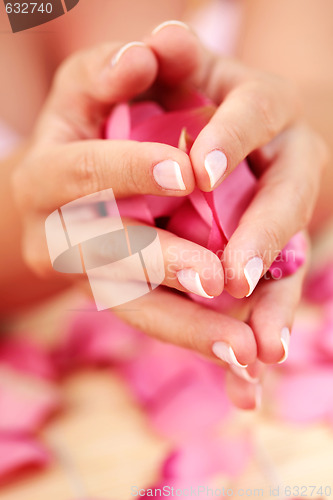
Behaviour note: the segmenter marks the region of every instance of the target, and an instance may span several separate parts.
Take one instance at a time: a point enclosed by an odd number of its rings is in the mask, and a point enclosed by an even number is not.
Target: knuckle
[[[281,250],[283,246],[284,237],[285,233],[285,230],[281,223],[273,219],[269,221],[269,224],[266,224],[263,229],[263,237],[266,242],[265,248],[268,253],[265,259],[270,266],[272,261],[276,258],[276,252]]]
[[[88,148],[80,153],[76,159],[74,171],[74,183],[76,187],[78,197],[80,197],[97,192],[102,189],[103,181],[101,178],[101,169],[96,167],[101,163],[101,158],[97,156],[96,151],[92,148]]]
[[[121,156],[121,160],[120,162],[122,166],[121,170],[123,177],[122,182],[127,185],[130,191],[134,193],[145,193],[145,180],[140,167],[140,154],[136,155],[129,155],[128,152],[124,152]]]
[[[279,130],[279,120],[276,118],[279,114],[278,110],[274,104],[275,100],[271,98],[271,91],[267,84],[258,84],[258,82],[254,82],[248,86],[246,99],[248,100],[249,107],[253,109],[254,114],[258,116],[267,139],[268,140],[276,136]]]
[[[242,158],[246,156],[247,152],[246,153],[244,145],[246,142],[246,136],[245,132],[242,128],[241,126],[236,123],[232,123],[234,124],[230,124],[226,132],[229,137],[230,141],[230,144],[232,144],[235,151],[236,155]]]

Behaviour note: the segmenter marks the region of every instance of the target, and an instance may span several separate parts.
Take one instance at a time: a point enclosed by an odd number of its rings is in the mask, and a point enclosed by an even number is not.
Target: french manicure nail
[[[220,359],[225,362],[231,365],[234,365],[240,368],[245,368],[249,365],[242,365],[237,359],[233,350],[231,346],[224,342],[215,342],[212,347],[212,350],[215,355]]]
[[[246,368],[242,368],[238,366],[234,365],[231,365],[231,371],[237,375],[238,377],[243,379],[248,382],[252,384],[256,384],[259,382],[259,378],[257,377],[253,377],[251,376]]]
[[[262,388],[261,384],[257,384],[255,387],[255,407],[256,409],[260,409],[262,404]]]
[[[188,30],[190,30],[189,26],[186,24],[180,21],[176,20],[169,20],[171,21],[166,21],[157,26],[152,32],[153,36],[154,35],[163,29],[164,27],[171,26],[173,25],[182,27]]]
[[[113,67],[118,63],[120,59],[126,51],[132,47],[146,47],[146,44],[142,42],[141,42],[133,41],[135,42],[131,42],[125,45],[121,48],[119,50],[114,56],[112,59],[111,64],[112,68]]]
[[[261,258],[259,257],[253,257],[253,258],[249,260],[245,266],[244,270],[244,274],[249,286],[249,291],[246,297],[250,296],[258,283],[260,279],[263,269],[263,262]]]
[[[204,162],[204,166],[208,174],[210,182],[211,188],[214,188],[225,172],[227,167],[227,158],[225,154],[220,150],[216,149],[207,154]]]
[[[191,268],[185,268],[177,271],[177,278],[180,284],[186,289],[190,292],[203,297],[208,298],[215,298],[212,296],[207,294],[204,289],[201,282],[200,277],[198,272]]]
[[[154,178],[158,185],[165,189],[178,190],[187,190],[183,180],[181,171],[180,167],[178,163],[172,160],[164,160],[154,166],[153,173]]]
[[[278,363],[280,364],[284,362],[288,357],[289,350],[290,336],[290,330],[286,327],[284,327],[281,332],[281,342],[284,350],[284,354],[282,358]]]

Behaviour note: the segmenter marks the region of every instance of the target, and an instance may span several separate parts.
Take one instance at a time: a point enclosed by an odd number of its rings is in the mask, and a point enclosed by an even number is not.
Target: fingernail
[[[253,377],[251,376],[246,368],[242,368],[238,366],[234,365],[231,365],[231,369],[233,373],[234,373],[239,377],[252,384],[256,384],[259,382],[259,378],[257,377]]]
[[[131,42],[125,45],[121,48],[119,50],[114,56],[112,59],[111,64],[112,68],[113,67],[118,63],[120,59],[126,51],[132,47],[146,47],[146,44],[142,42],[141,42],[133,41],[135,42]]]
[[[153,173],[154,178],[158,185],[165,189],[178,190],[187,190],[183,180],[181,171],[180,167],[178,163],[172,160],[164,160],[154,166]]]
[[[233,350],[231,346],[224,342],[215,342],[212,347],[212,350],[215,355],[223,361],[231,365],[234,365],[241,368],[245,368],[249,365],[242,365],[237,359]]]
[[[185,268],[177,271],[177,278],[180,284],[190,292],[203,297],[208,298],[215,298],[212,296],[207,294],[204,289],[201,282],[200,277],[198,272],[193,269],[189,268]]]
[[[211,188],[214,188],[225,172],[227,167],[227,158],[225,154],[221,151],[216,149],[207,154],[204,162],[204,166],[208,174],[210,181]]]
[[[284,355],[280,361],[278,363],[280,364],[284,362],[288,357],[289,350],[290,336],[290,330],[286,327],[284,327],[281,332],[281,342],[284,349]]]
[[[258,283],[260,279],[263,269],[263,262],[261,258],[259,257],[254,257],[248,261],[244,269],[244,274],[249,286],[249,291],[246,297],[250,296]]]
[[[169,20],[171,21],[166,21],[157,26],[152,32],[153,36],[164,28],[168,26],[172,26],[173,25],[182,27],[190,31],[190,29],[188,25],[180,21],[176,20]]]
[[[260,409],[262,405],[262,388],[261,384],[257,384],[255,388],[255,407],[256,409]]]

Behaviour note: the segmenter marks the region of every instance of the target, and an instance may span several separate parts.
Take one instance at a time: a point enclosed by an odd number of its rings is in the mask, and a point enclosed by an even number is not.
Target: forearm
[[[0,256],[0,294],[1,298],[0,305],[0,315],[4,316],[5,314],[10,313],[39,301],[63,289],[65,286],[56,273],[53,280],[44,280],[36,276],[28,267],[24,261],[22,254],[22,232],[20,216],[17,210],[14,200],[11,182],[12,173],[14,168],[27,151],[25,145],[9,157],[0,162],[0,233],[1,237]]]
[[[269,0],[253,0],[244,3],[244,16],[238,50],[239,57],[249,64],[282,75],[295,82],[301,92],[304,105],[305,116],[309,122],[322,136],[331,150],[333,145],[333,73],[332,58],[333,36],[332,24],[333,14],[333,3],[329,0],[320,0],[316,2],[309,0]],[[333,166],[332,161],[325,173],[318,204],[313,221],[314,229],[332,212]]]

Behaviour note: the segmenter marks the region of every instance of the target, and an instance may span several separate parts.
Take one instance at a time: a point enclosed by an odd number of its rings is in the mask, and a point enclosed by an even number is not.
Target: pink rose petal
[[[9,370],[1,369],[0,374],[0,432],[21,433],[35,433],[45,421],[60,408],[61,404],[58,391],[51,385],[40,380],[30,377],[24,377],[15,372]]]
[[[38,443],[33,439],[28,437],[6,436],[0,434],[0,479],[2,480],[10,474],[12,474],[23,468],[30,467],[41,467],[47,465],[50,459],[49,453],[45,450],[43,446]]]
[[[331,389],[333,386],[333,366],[323,366],[315,368],[308,368],[305,372],[297,374],[289,375],[282,380],[279,386],[277,395],[279,404],[278,413],[280,417],[291,422],[300,423],[307,423],[319,421],[329,421],[333,424],[333,393]]]
[[[57,375],[56,368],[49,353],[29,340],[21,339],[2,339],[0,343],[0,365],[5,364],[10,366],[13,368],[22,372],[53,380]]]
[[[128,359],[132,357],[137,353],[141,345],[148,341],[144,335],[122,321],[109,311],[101,313],[95,310],[95,304],[89,303],[83,311],[75,316],[69,327],[63,343],[54,353],[54,357],[59,366],[61,371],[64,373],[78,366],[90,364],[97,365],[112,365]]]
[[[131,125],[131,120],[130,107],[127,103],[123,103],[115,106],[106,124],[105,130],[105,134],[107,138],[115,140],[124,140],[129,139],[130,135]]]

